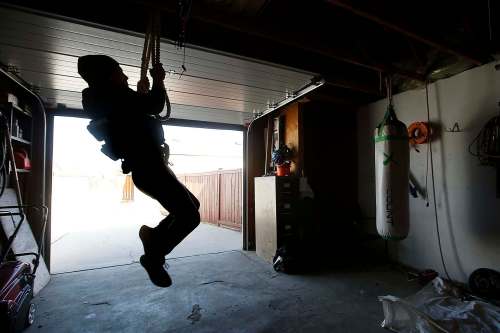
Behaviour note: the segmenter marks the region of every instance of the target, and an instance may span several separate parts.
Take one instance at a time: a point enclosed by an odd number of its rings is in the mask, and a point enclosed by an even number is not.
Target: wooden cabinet
[[[296,237],[298,231],[297,214],[296,214],[299,195],[299,177],[285,176],[287,177],[268,176],[268,177],[255,177],[255,221],[256,243],[256,251],[258,255],[267,261],[271,262],[278,248],[284,245],[288,241]]]

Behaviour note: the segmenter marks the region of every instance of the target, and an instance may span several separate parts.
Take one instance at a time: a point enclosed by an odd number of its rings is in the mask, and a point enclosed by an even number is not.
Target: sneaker
[[[139,236],[142,242],[144,250],[144,255],[140,257],[140,262],[148,274],[152,282],[156,285],[160,287],[168,287],[173,283],[168,273],[165,268],[165,260],[164,256],[160,255],[158,250],[155,248],[154,239],[154,229],[150,227],[143,225],[139,231]]]
[[[140,262],[148,274],[150,279],[152,283],[159,287],[165,288],[171,286],[172,281],[169,275],[164,266],[164,264],[157,260],[151,258],[146,255],[142,255],[140,258]]]

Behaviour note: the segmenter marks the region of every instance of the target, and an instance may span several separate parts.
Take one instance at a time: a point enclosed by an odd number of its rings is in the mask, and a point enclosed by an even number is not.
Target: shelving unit
[[[9,142],[13,148],[8,147],[9,161],[16,160],[20,156],[15,152],[21,152],[29,157],[30,165],[29,170],[19,163],[6,163],[5,168],[7,172],[6,183],[7,187],[4,193],[0,198],[0,206],[39,207],[46,209],[49,195],[46,191],[46,113],[43,103],[37,94],[30,90],[30,85],[14,74],[10,73],[0,64],[0,112],[3,116],[2,139],[7,126],[11,135]],[[34,250],[40,248],[50,249],[50,237],[41,237],[45,234],[50,236],[50,230],[44,230],[45,219],[40,210],[25,210],[21,207],[19,213],[25,215],[27,221],[24,232],[17,237],[13,244],[12,251],[22,251],[21,247],[28,246]],[[35,281],[35,289],[39,289],[45,285],[49,278],[47,267],[43,261]],[[10,224],[2,222],[0,245],[3,246],[8,235]],[[49,253],[45,251],[44,260],[50,257]]]

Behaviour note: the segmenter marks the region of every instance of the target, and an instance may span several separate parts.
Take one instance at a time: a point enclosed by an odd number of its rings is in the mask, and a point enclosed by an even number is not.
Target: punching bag
[[[377,231],[383,239],[390,240],[400,240],[407,237],[409,230],[409,139],[406,125],[397,119],[394,109],[391,103],[390,103],[382,121],[375,130],[375,135],[374,137],[375,145],[376,201],[376,219]]]

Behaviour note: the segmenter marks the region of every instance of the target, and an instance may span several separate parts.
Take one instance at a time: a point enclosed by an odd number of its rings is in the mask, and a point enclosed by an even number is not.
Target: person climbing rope
[[[82,104],[91,119],[88,129],[97,140],[105,142],[101,151],[112,159],[121,161],[124,174],[131,172],[133,181],[137,188],[158,201],[170,214],[154,228],[143,225],[138,232],[144,248],[144,254],[140,258],[140,262],[155,285],[162,287],[169,287],[173,283],[164,266],[166,256],[190,233],[200,224],[199,201],[185,186],[181,184],[168,166],[163,131],[160,120],[155,116],[161,113],[166,103],[169,104],[168,98],[164,85],[165,71],[160,63],[153,64],[150,74],[153,80],[152,90],[144,89],[141,94],[129,88],[128,79],[117,61],[105,55],[88,55],[78,58],[78,73],[90,86],[82,91]]]

